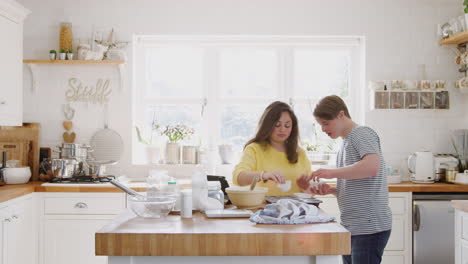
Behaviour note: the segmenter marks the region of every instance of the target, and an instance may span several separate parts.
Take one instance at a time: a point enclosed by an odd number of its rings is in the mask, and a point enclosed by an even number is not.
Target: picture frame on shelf
[[[407,92],[405,96],[405,109],[419,109],[419,92]]]
[[[420,108],[423,109],[434,109],[434,93],[432,92],[421,92],[420,95]]]
[[[376,91],[375,94],[375,109],[389,109],[390,107],[389,99],[390,93],[385,91]]]
[[[449,92],[447,91],[440,91],[435,93],[435,109],[449,109]]]
[[[403,109],[405,101],[404,102],[405,93],[403,92],[391,92],[390,95],[390,108],[393,109]]]

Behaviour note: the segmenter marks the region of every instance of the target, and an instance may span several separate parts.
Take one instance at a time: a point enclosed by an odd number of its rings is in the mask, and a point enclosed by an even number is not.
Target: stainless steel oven
[[[429,264],[454,263],[454,209],[451,207],[450,200],[468,200],[468,193],[413,193],[413,264]]]

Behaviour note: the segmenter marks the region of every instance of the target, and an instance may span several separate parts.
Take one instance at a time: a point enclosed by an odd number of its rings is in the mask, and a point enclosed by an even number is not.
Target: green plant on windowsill
[[[463,4],[464,6],[464,13],[467,14],[468,14],[468,0],[464,0]]]
[[[182,140],[190,138],[194,133],[194,130],[188,126],[179,124],[180,125],[170,126],[168,125],[161,129],[161,134],[166,136],[168,139],[170,143],[176,143]]]

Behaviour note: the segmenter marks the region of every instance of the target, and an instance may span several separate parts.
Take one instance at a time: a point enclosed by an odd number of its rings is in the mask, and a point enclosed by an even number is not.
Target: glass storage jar
[[[65,51],[65,53],[66,53],[72,50],[72,24],[67,22],[65,22],[60,24],[60,31],[59,46],[60,52]]]

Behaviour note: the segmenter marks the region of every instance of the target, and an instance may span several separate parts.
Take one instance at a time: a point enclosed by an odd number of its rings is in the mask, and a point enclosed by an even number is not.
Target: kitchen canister
[[[72,34],[72,24],[70,23],[65,22],[60,24],[60,31],[59,46],[60,50],[64,50],[66,52],[65,53],[71,50],[72,50],[72,43],[73,39]]]
[[[186,189],[187,190],[183,190],[179,193],[181,193],[181,209],[180,214],[182,218],[192,218],[192,190]]]

